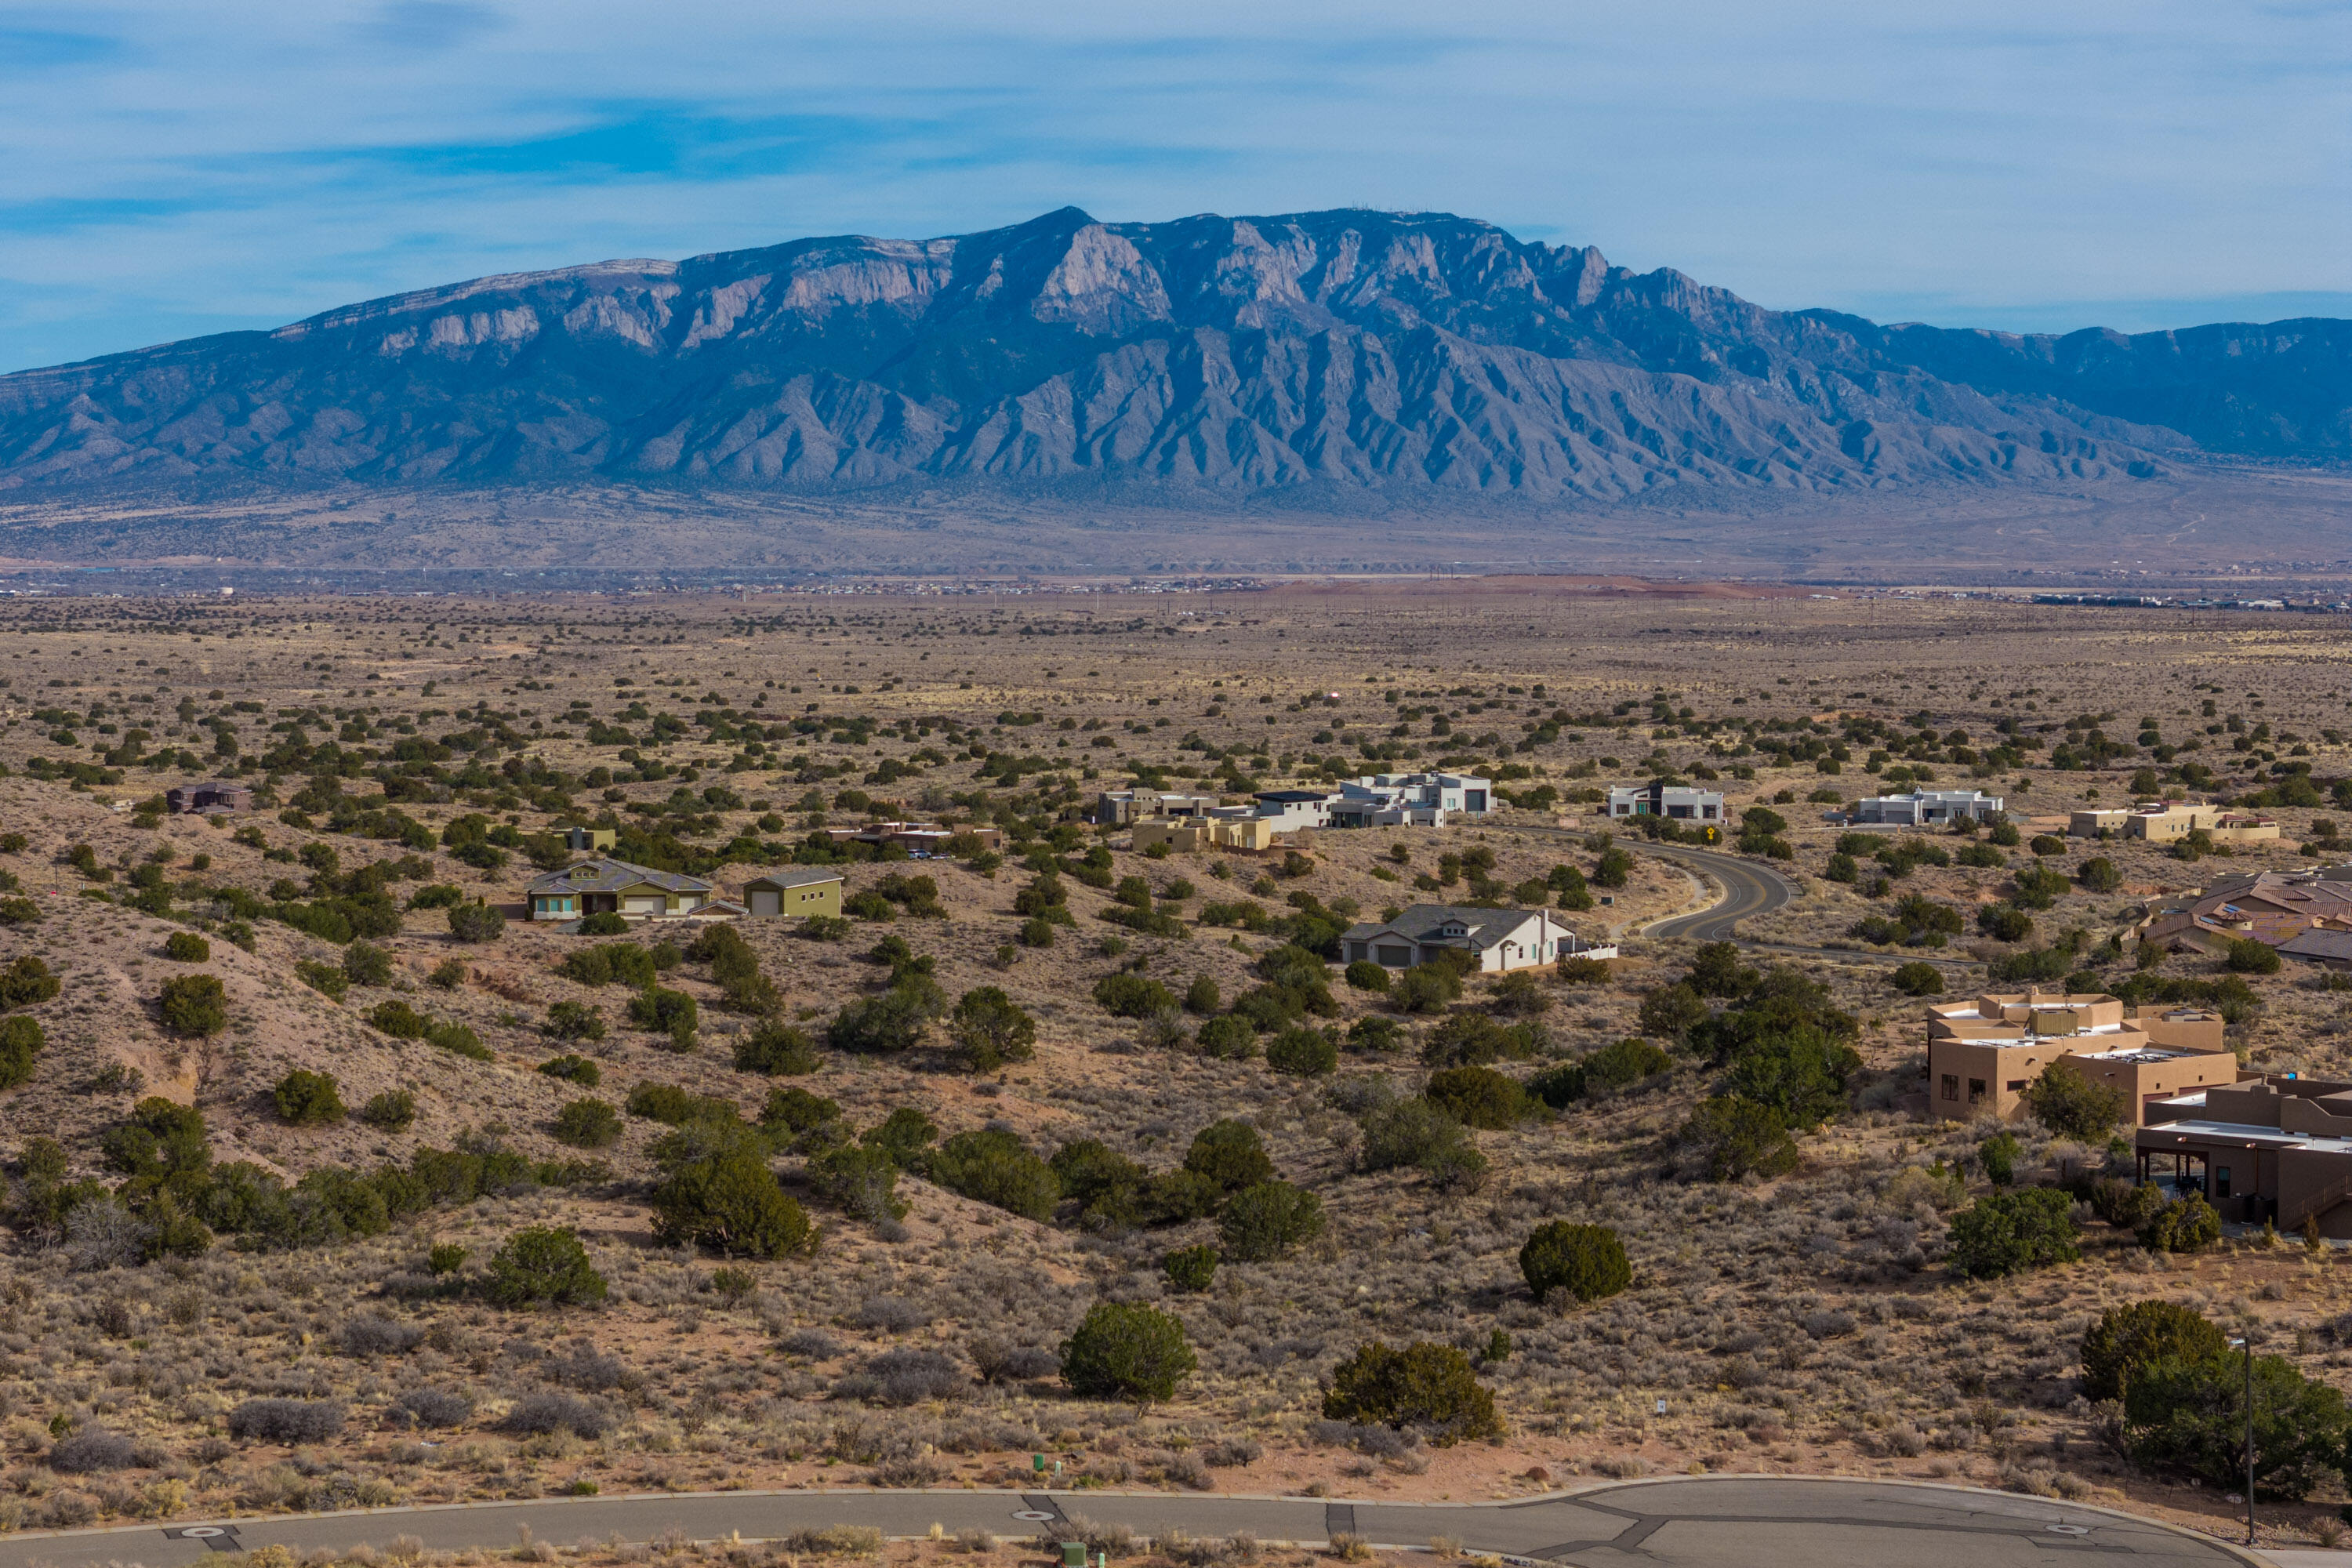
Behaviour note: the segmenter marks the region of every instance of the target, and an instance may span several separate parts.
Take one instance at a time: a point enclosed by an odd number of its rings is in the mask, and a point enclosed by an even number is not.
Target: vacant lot
[[[1918,1121],[1921,1030],[1896,964],[1934,958],[1951,991],[2038,952],[2108,984],[2139,973],[2128,932],[2158,892],[2330,856],[2352,707],[2352,650],[2320,619],[1591,590],[1494,582],[1210,595],[16,601],[5,610],[0,963],[38,960],[11,1014],[41,1026],[27,1080],[0,1091],[12,1227],[0,1265],[0,1526],[619,1489],[1013,1482],[1043,1453],[1070,1484],[1489,1497],[1583,1473],[1756,1468],[1965,1478],[2225,1521],[2219,1495],[2125,1463],[2078,1381],[2081,1329],[2097,1309],[2151,1296],[2185,1302],[2338,1384],[2351,1361],[2342,1254],[2249,1237],[2168,1256],[2092,1220],[2080,1263],[1974,1284],[1943,1264],[1948,1218],[1987,1186],[1975,1129]],[[1743,931],[1852,1020],[1859,1064],[1796,1131],[1794,1169],[1712,1182],[1683,1131],[1725,1072],[1645,1004],[1696,956],[1637,928],[1700,901],[1686,875],[1600,837],[1598,791],[1665,773],[1723,789],[1801,896]],[[845,858],[846,930],[743,921],[740,950],[683,923],[597,938],[522,921],[520,890],[572,825],[610,826],[624,856],[738,889],[833,827],[908,815],[1003,834],[926,862]],[[1513,801],[1484,822],[1313,835],[1268,854],[1141,856],[1085,821],[1097,791],[1138,781],[1225,795],[1416,766],[1486,773]],[[1629,932],[1609,973],[1412,995],[1360,987],[1289,951],[1407,902],[1540,901],[1591,939]],[[1496,1399],[1505,1435],[1454,1446],[1321,1420],[1333,1370],[1370,1339],[1458,1346]],[[2073,807],[2153,788],[2265,801],[2282,840],[2192,862],[2139,844],[2030,843]],[[2005,795],[2021,843],[1888,865],[1823,819],[1837,802],[1919,781]],[[1178,1318],[1198,1365],[1164,1401],[1081,1398],[1057,1379],[1059,1345],[1103,1302],[1150,1304]],[[2260,1067],[2352,1074],[2342,996],[2292,971],[2251,977],[2230,1037]],[[676,1170],[750,1145],[815,1228],[784,1247],[673,1223]],[[1320,1210],[1256,1232],[1171,1194],[1202,1130],[1230,1120],[1252,1129],[1274,1175]],[[1591,1304],[1528,1291],[1517,1256],[1536,1226],[1563,1217],[1620,1233],[1632,1285]],[[572,1229],[606,1288],[602,1302],[495,1305],[493,1257],[520,1230]],[[1470,1065],[1523,1085],[1638,1036],[1666,1051],[1656,1071],[1590,1070],[1581,1098],[1421,1100],[1433,1071]],[[144,810],[165,787],[220,773],[258,792],[252,815],[205,821]],[[993,988],[1034,1034],[1003,1061],[974,1060],[970,998]],[[1869,927],[1917,898],[1961,915],[1941,947],[1874,946]],[[2097,1167],[2105,1151],[2022,1125],[2020,1182]],[[256,1398],[333,1405],[335,1430],[231,1416]],[[1204,1245],[1224,1255],[1205,1289],[1178,1289],[1162,1258]],[[330,1075],[343,1116],[279,1091],[294,1070]],[[405,1173],[399,1213],[351,1194],[383,1166]],[[219,983],[212,1020],[163,1001],[193,976]],[[1996,942],[1979,911],[2022,906],[2031,929]],[[2214,960],[2168,956],[2158,977],[2220,979]],[[1398,1104],[1447,1114],[1406,1147]]]

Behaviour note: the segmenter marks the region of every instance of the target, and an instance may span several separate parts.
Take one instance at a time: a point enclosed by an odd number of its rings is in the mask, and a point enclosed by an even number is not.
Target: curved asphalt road
[[[1782,908],[1796,896],[1794,887],[1769,867],[1718,851],[1629,839],[1621,841],[1628,850],[1669,860],[1713,883],[1721,892],[1717,902],[1706,910],[1654,921],[1635,929],[1640,935],[1671,938],[1689,937],[1704,942],[1728,940],[1759,952],[1898,964],[1920,961],[1945,967],[1965,967],[1979,962],[1971,957],[1926,950],[1881,951],[1759,941],[1738,936],[1737,926],[1740,920]],[[1519,826],[1513,831],[1562,837],[1582,837],[1570,829]]]
[[[1712,880],[1724,894],[1709,910],[1651,923],[1642,934],[1664,938],[1688,937],[1706,942],[1735,938],[1737,921],[1748,916],[1767,913],[1783,907],[1795,896],[1793,888],[1780,875],[1754,862],[1726,854],[1676,845],[1629,844],[1627,847],[1676,863]]]
[[[1503,1504],[1412,1504],[1390,1501],[1091,1492],[1011,1493],[971,1490],[737,1492],[551,1500],[229,1521],[203,1524],[0,1536],[0,1568],[100,1568],[106,1564],[196,1568],[208,1553],[283,1545],[298,1553],[388,1546],[404,1535],[434,1551],[511,1547],[527,1538],[559,1544],[650,1541],[674,1531],[694,1540],[772,1540],[806,1528],[863,1524],[899,1538],[976,1529],[1052,1542],[1077,1533],[1071,1516],[1157,1538],[1179,1530],[1202,1539],[1250,1531],[1265,1541],[1319,1545],[1344,1532],[1389,1547],[1423,1547],[1439,1534],[1514,1560],[1594,1568],[1643,1562],[1665,1568],[2044,1568],[2063,1556],[2152,1568],[2223,1568],[2268,1561],[2200,1535],[2112,1511],[2010,1494],[1925,1484],[1775,1477],[1680,1478],[1619,1483]]]
[[[1762,865],[1729,854],[1686,846],[1627,838],[1619,841],[1628,851],[1664,858],[1714,883],[1723,893],[1715,904],[1705,910],[1649,923],[1639,929],[1643,935],[1671,938],[1689,937],[1702,941],[1736,940],[1736,923],[1742,919],[1780,909],[1791,900],[1796,892],[1785,879]],[[1519,825],[1510,830],[1538,836],[1580,840],[1585,836],[1572,829]]]

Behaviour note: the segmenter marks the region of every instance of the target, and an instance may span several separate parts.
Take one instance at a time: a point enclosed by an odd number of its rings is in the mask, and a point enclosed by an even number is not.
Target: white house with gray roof
[[[1394,921],[1358,923],[1341,934],[1343,962],[1370,962],[1387,968],[1407,968],[1433,961],[1446,951],[1467,952],[1476,958],[1475,969],[1486,973],[1500,973],[1544,964],[1564,956],[1616,957],[1615,946],[1591,946],[1550,911],[1415,904],[1400,912]]]

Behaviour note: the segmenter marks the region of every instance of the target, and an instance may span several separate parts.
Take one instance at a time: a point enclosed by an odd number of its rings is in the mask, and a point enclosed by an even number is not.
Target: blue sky
[[[2352,0],[2137,0],[1903,5],[1822,1],[1433,5],[1206,3],[667,0],[656,6],[602,0],[78,0],[73,5],[0,3],[0,370],[57,363],[208,331],[278,324],[340,303],[471,276],[627,256],[679,256],[839,231],[927,237],[1012,223],[1067,203],[1110,220],[1360,205],[1465,212],[1532,238],[1594,244],[1624,266],[1671,266],[1769,305],[2032,331],[2352,313]]]

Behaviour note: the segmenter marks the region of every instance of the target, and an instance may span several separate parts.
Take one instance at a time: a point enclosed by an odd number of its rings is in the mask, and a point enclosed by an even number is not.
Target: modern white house
[[[1257,792],[1254,806],[1247,808],[1218,808],[1211,816],[1233,816],[1269,821],[1276,832],[1288,832],[1302,828],[1321,828],[1332,826],[1332,805],[1338,795],[1330,791],[1297,789]]]
[[[1415,904],[1400,912],[1394,921],[1357,923],[1341,935],[1341,950],[1344,962],[1370,962],[1387,968],[1407,968],[1432,962],[1445,951],[1465,951],[1475,955],[1480,972],[1499,973],[1541,965],[1563,956],[1616,957],[1616,947],[1587,944],[1571,928],[1549,911]]]
[[[2004,809],[2004,798],[1970,791],[1916,791],[1906,794],[1865,798],[1857,802],[1851,817],[1855,823],[1918,826],[1947,824],[1965,816],[1984,822],[1999,816]]]
[[[1685,786],[1669,786],[1654,781],[1649,784],[1612,787],[1608,794],[1607,811],[1612,819],[1646,816],[1718,826],[1725,822],[1724,797],[1721,792]]]
[[[1342,783],[1329,808],[1332,824],[1338,826],[1442,826],[1450,814],[1478,816],[1489,812],[1493,796],[1491,781],[1481,777],[1428,773],[1370,775]]]

